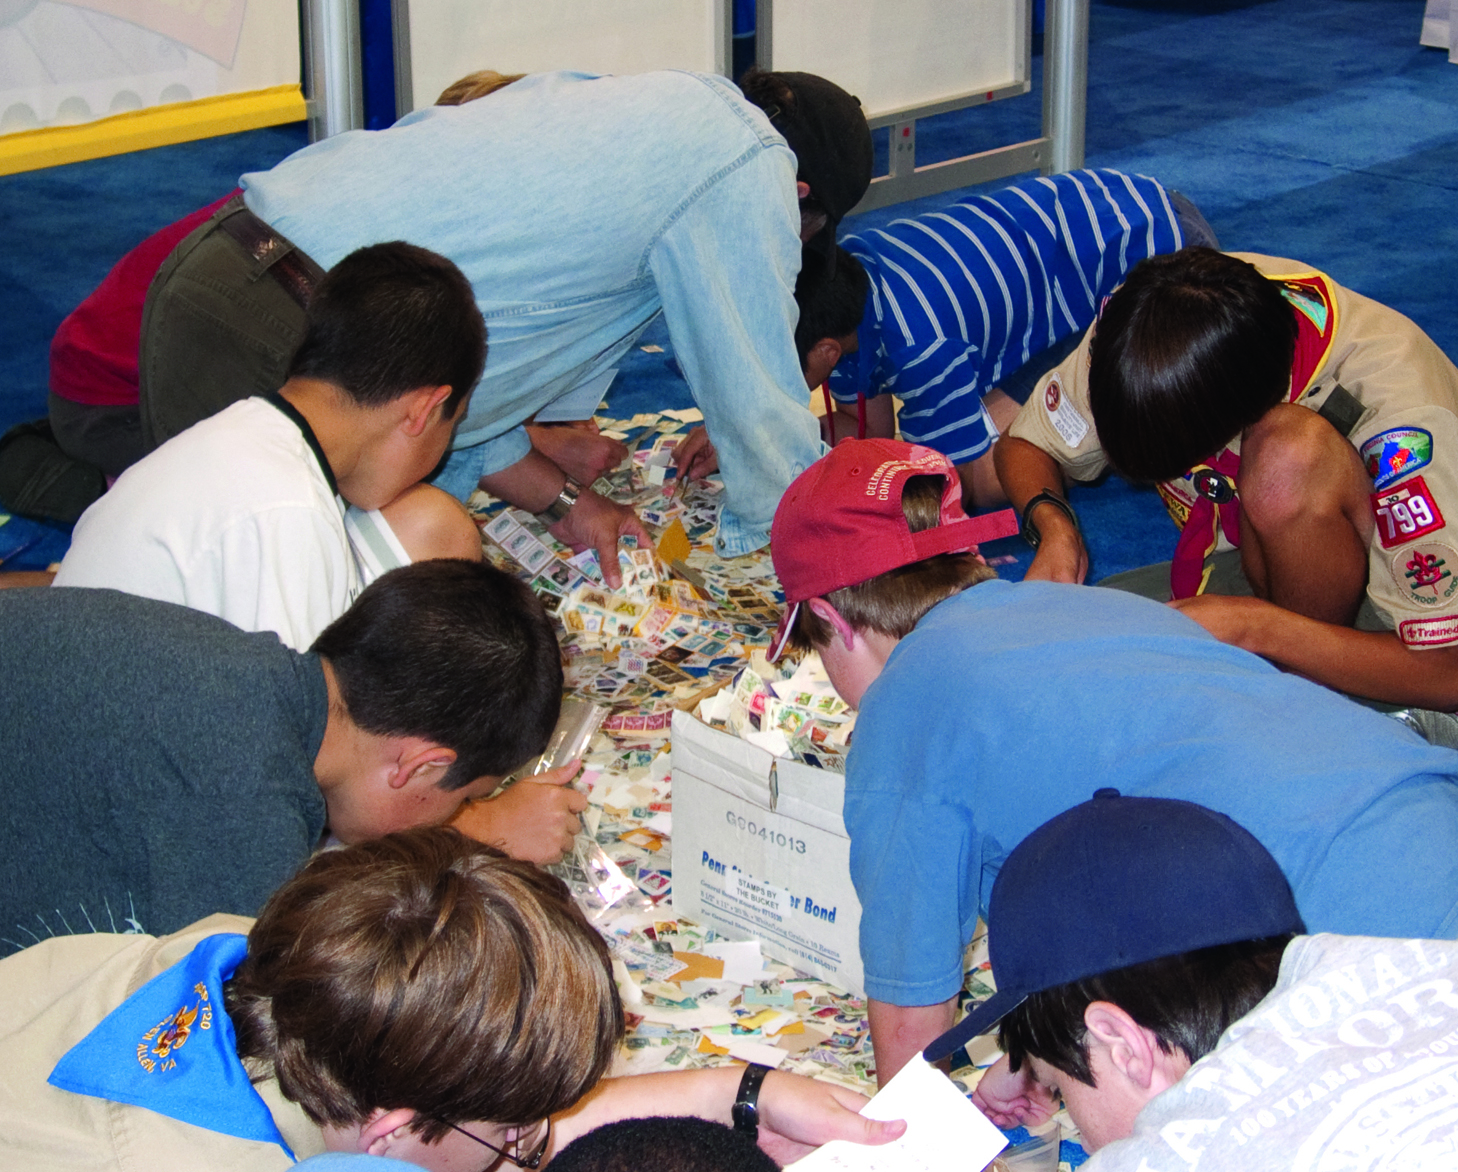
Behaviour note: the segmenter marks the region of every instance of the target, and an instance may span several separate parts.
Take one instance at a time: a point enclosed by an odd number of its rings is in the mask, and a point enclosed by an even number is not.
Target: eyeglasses
[[[496,1154],[498,1158],[490,1167],[495,1168],[503,1159],[519,1168],[531,1170],[538,1169],[542,1164],[551,1139],[551,1121],[549,1117],[540,1125],[544,1128],[541,1140],[526,1154],[519,1154],[519,1146],[523,1133],[530,1135],[535,1128],[520,1130],[506,1149],[497,1147],[455,1124],[446,1124],[453,1130],[465,1136]]]

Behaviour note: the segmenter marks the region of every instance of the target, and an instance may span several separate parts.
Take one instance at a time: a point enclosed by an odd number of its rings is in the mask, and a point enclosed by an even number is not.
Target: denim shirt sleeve
[[[505,433],[477,444],[452,450],[449,454],[445,466],[430,480],[435,486],[464,502],[475,492],[482,477],[502,471],[524,458],[531,451],[531,442],[524,426],[516,426]]]
[[[799,313],[793,295],[800,256],[793,156],[784,146],[755,146],[692,197],[652,248],[649,259],[676,354],[717,451],[725,489],[715,546],[722,556],[739,556],[766,545],[776,505],[792,480],[824,452],[818,424],[808,408],[808,392],[792,340]]]

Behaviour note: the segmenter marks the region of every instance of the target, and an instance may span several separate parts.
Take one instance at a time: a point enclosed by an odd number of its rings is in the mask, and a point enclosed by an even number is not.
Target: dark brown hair
[[[826,599],[855,630],[873,630],[897,639],[907,636],[931,607],[964,589],[997,576],[996,572],[970,553],[936,555],[887,572],[860,583],[831,592]],[[934,528],[940,522],[940,504],[945,482],[942,477],[928,475],[908,477],[903,489],[902,508],[911,532]],[[787,646],[801,652],[829,644],[835,630],[807,605],[800,606]]]
[[[836,245],[837,258],[834,276],[828,276],[828,261],[815,248],[802,247],[802,263],[795,287],[795,297],[800,313],[794,336],[801,369],[805,370],[809,353],[817,343],[826,338],[839,340],[858,331],[864,316],[870,281],[864,269],[853,255]]]
[[[1183,1051],[1192,1064],[1210,1052],[1228,1027],[1253,1009],[1276,985],[1282,953],[1292,937],[1286,935],[1209,947],[1122,968],[1032,994],[1000,1021],[998,1041],[1015,1073],[1029,1055],[1090,1086],[1096,1085],[1088,1061],[1085,1009],[1095,1001],[1107,1001],[1125,1010],[1140,1026],[1153,1031],[1163,1052]]]
[[[363,1123],[375,1109],[413,1108],[421,1138],[431,1143],[448,1132],[447,1124],[480,1121],[524,1125],[569,1107],[601,1080],[625,1026],[606,948],[559,880],[445,827],[409,831],[317,855],[270,899],[249,935],[247,956],[225,987],[225,1006],[237,1035],[237,1051],[257,1077],[276,1076],[281,1091],[317,1123],[345,1126]]]
[[[454,750],[458,756],[439,784],[445,790],[460,789],[483,775],[505,776],[545,748],[560,712],[562,673],[559,644],[541,603],[521,581],[486,564],[461,559],[436,559],[391,570],[371,584],[349,608],[318,636],[311,649],[333,668],[347,716],[364,731],[384,736],[418,736]]]
[[[1212,456],[1282,400],[1288,392],[1297,326],[1292,308],[1284,298],[1281,284],[1266,277],[1253,264],[1208,248],[1194,247],[1141,261],[1103,308],[1090,343],[1089,389],[1091,409],[1101,445],[1114,468],[1132,480],[1150,482],[1175,478]]]
[[[305,335],[290,363],[288,376],[317,378],[335,384],[360,406],[377,407],[419,388],[449,385],[452,389],[442,407],[444,418],[453,418],[482,375],[487,351],[486,327],[467,278],[452,261],[426,249],[397,241],[363,247],[341,259],[321,280],[307,306]]]

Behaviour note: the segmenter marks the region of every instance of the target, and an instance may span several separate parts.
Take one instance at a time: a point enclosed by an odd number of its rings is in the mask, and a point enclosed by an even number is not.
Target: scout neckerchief
[[[248,1140],[275,1143],[295,1158],[237,1056],[234,1028],[222,1005],[223,986],[246,954],[246,936],[221,933],[204,939],[183,959],[147,982],[66,1053],[51,1073],[47,1082],[63,1090],[142,1107],[213,1132]]]
[[[1204,561],[1216,549],[1221,531],[1232,546],[1239,546],[1240,505],[1236,490],[1239,456],[1228,448],[1189,471],[1196,496],[1182,529],[1171,564],[1171,594],[1174,599],[1187,598],[1204,592],[1210,571]],[[1296,311],[1297,335],[1293,357],[1289,401],[1294,403],[1303,393],[1328,356],[1338,326],[1338,311],[1332,283],[1325,275],[1315,272],[1269,278],[1282,283],[1282,293]]]

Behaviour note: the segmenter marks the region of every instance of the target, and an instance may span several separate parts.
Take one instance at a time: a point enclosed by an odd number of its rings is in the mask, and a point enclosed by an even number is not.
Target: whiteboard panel
[[[807,71],[823,75],[859,97],[869,118],[1028,80],[1029,0],[773,0],[770,30],[770,69]]]
[[[293,0],[119,0],[0,0],[0,133],[79,123],[158,105],[295,83],[299,80],[298,12]]]
[[[725,0],[409,0],[409,47],[412,102],[398,114],[432,104],[446,85],[469,73],[486,68],[509,74],[567,69],[605,73],[633,73],[668,67],[710,72],[723,72],[726,49]]]

